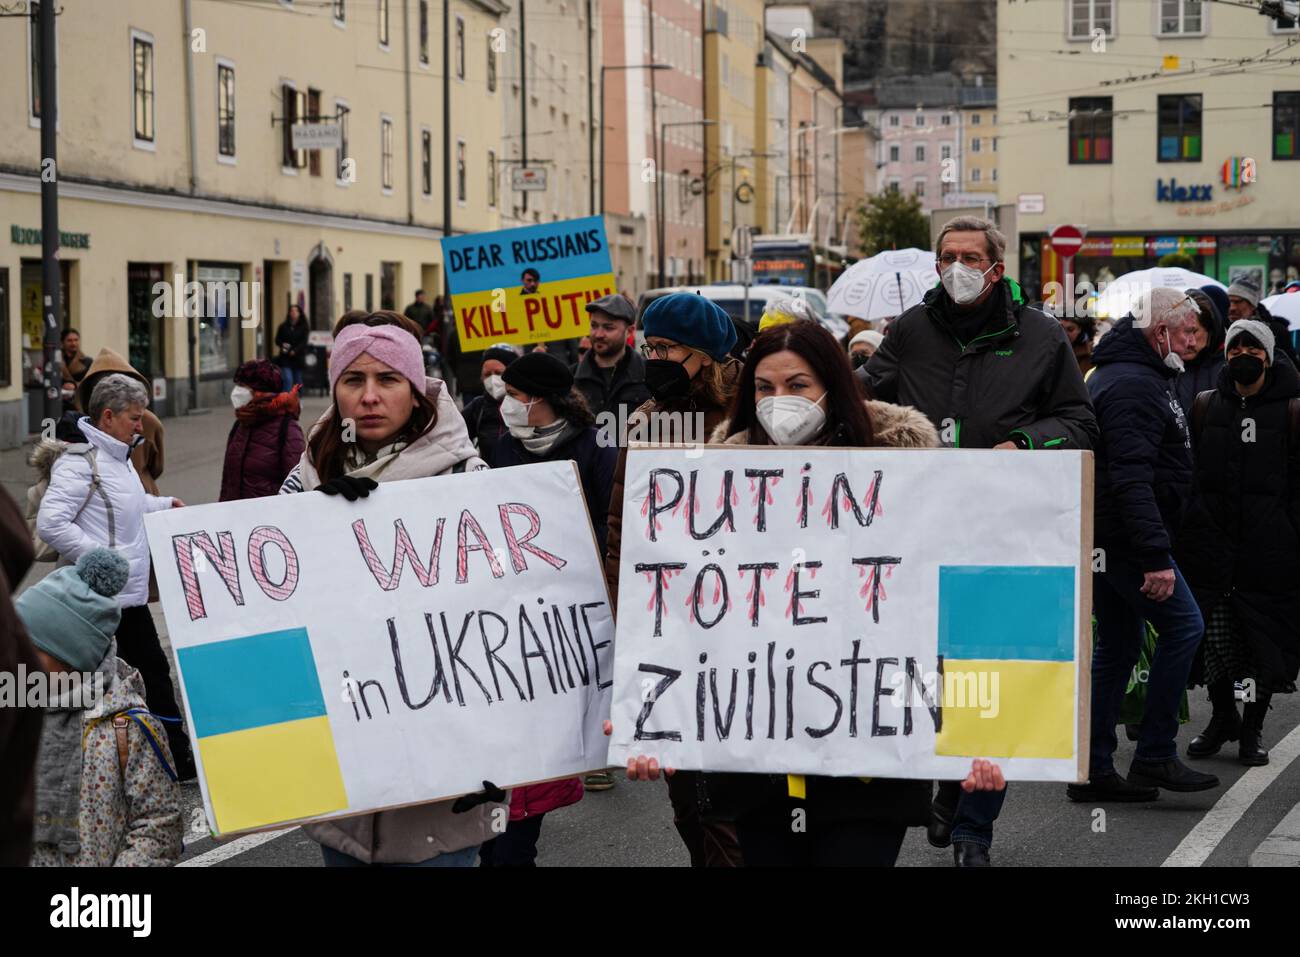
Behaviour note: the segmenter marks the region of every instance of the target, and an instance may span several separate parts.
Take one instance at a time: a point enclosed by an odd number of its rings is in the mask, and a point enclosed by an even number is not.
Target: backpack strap
[[[1210,404],[1215,390],[1205,390],[1197,394],[1193,402],[1192,415],[1192,422],[1193,436],[1198,439],[1203,430]]]
[[[129,755],[129,718],[121,713],[113,717],[113,727],[119,761],[120,774],[123,780],[125,779]]]

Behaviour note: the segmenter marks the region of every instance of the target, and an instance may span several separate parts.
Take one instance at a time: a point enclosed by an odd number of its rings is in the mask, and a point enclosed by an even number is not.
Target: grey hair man
[[[1191,770],[1177,758],[1176,739],[1180,701],[1205,627],[1198,606],[1172,555],[1172,541],[1192,492],[1192,457],[1188,422],[1172,385],[1182,366],[1181,356],[1194,342],[1199,308],[1183,290],[1157,288],[1144,291],[1130,314],[1119,321],[1093,351],[1094,370],[1087,383],[1101,430],[1095,461],[1094,539],[1101,559],[1094,564],[1092,592],[1097,637],[1093,653],[1090,764],[1089,781],[1066,789],[1071,801],[1155,801],[1161,788],[1179,792],[1206,790],[1218,786],[1218,777]],[[1114,769],[1115,730],[1128,680],[1145,641],[1147,621],[1159,636],[1159,650],[1149,670],[1146,703],[1134,758],[1125,779]]]

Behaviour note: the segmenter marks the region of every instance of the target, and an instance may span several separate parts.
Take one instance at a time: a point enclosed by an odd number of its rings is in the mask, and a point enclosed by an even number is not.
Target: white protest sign
[[[612,621],[601,567],[573,463],[558,462],[385,484],[356,503],[314,492],[168,510],[147,516],[147,531],[211,824],[221,834],[426,802],[480,790],[485,779],[503,787],[574,775],[606,765],[606,741],[602,732],[612,677]]]
[[[680,448],[634,447],[629,451],[622,534],[610,763],[643,753],[681,769],[910,778],[961,779],[975,757],[994,759],[1009,779],[1075,781],[1086,775],[1090,647],[1092,462],[1090,452],[709,447],[692,460]]]

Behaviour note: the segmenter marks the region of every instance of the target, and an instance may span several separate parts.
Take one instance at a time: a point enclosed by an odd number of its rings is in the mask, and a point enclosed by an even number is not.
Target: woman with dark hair
[[[604,441],[594,427],[594,419],[581,392],[575,388],[573,374],[558,357],[544,352],[533,352],[513,360],[500,375],[506,391],[500,407],[501,418],[509,430],[493,446],[489,463],[494,469],[542,462],[571,461],[576,464],[598,549],[603,552],[607,509],[618,450],[611,442]],[[579,776],[513,789],[509,819],[505,832],[483,845],[480,854],[483,867],[535,867],[538,840],[545,814],[583,799],[583,783]]]
[[[308,341],[308,325],[297,305],[291,305],[285,318],[277,330],[275,340],[278,352],[275,361],[282,369],[283,391],[288,391],[295,385],[303,385],[303,372]]]
[[[1208,295],[1200,289],[1188,289],[1186,294],[1195,302],[1199,313],[1194,347],[1182,355],[1185,371],[1174,380],[1175,393],[1184,412],[1189,415],[1197,395],[1201,392],[1215,389],[1226,361],[1223,349],[1226,328],[1224,320],[1217,307]]]
[[[283,493],[320,491],[352,501],[367,496],[382,483],[485,469],[467,435],[463,419],[441,380],[425,377],[423,353],[411,321],[389,310],[370,314],[349,313],[336,326],[328,374],[333,403],[310,429],[306,450],[279,490]],[[474,866],[481,843],[493,836],[492,813],[507,797],[494,787],[474,796],[337,819],[303,827],[321,846],[326,866],[412,865],[429,866]]]
[[[1058,321],[1070,342],[1081,373],[1086,374],[1093,368],[1092,357],[1092,349],[1096,333],[1096,319],[1086,314],[1075,315],[1059,317]]]

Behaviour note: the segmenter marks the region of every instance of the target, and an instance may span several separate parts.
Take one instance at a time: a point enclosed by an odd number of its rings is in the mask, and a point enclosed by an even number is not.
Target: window
[[[952,156],[952,149],[951,145],[945,144],[941,146],[941,160],[949,160]]]
[[[940,117],[940,122],[942,126],[950,126],[952,118],[950,114],[944,114]]]
[[[981,139],[978,137],[974,137],[971,142],[971,152],[976,153],[981,152]]]
[[[457,79],[464,80],[466,75],[465,40],[465,21],[457,15],[455,27],[455,70]]]
[[[925,145],[917,145],[915,148],[914,158],[916,162],[921,163],[925,162],[926,156]]]
[[[918,112],[914,117],[914,126],[919,128],[925,126],[924,114]]]
[[[891,114],[889,117],[889,127],[898,127],[900,124],[900,120],[899,116],[895,114]]]
[[[971,170],[971,183],[981,183],[982,170],[978,167],[976,167]]]
[[[1159,36],[1172,36],[1203,35],[1205,31],[1203,22],[1204,14],[1202,0],[1160,0],[1159,19]]]
[[[306,108],[306,122],[314,124],[320,123],[320,90],[309,89],[307,93]],[[309,175],[319,177],[321,173],[320,152],[319,148],[306,151],[308,156]]]
[[[333,0],[333,18],[336,23],[341,24],[346,22],[345,0]]]
[[[29,7],[30,20],[28,37],[30,70],[29,87],[30,91],[29,114],[32,119],[39,119],[41,115],[40,65],[41,33],[39,18],[40,4],[37,0],[31,0]]]
[[[1297,142],[1300,138],[1300,91],[1275,91],[1273,102],[1273,158],[1277,160],[1300,160],[1300,149]]]
[[[894,179],[889,181],[888,187],[889,191],[896,194],[900,192],[900,180]]]
[[[900,162],[900,147],[897,145],[891,145],[889,148],[889,162]]]
[[[497,88],[497,56],[496,51],[493,46],[493,39],[489,34],[488,41],[488,45],[486,62],[487,66],[487,88],[489,92],[495,92]]]
[[[1073,164],[1108,164],[1112,162],[1112,97],[1083,97],[1069,99],[1069,148],[1068,163]]]
[[[391,191],[393,187],[393,172],[392,168],[393,154],[393,125],[390,118],[384,117],[381,121],[381,180],[382,188],[386,191]]]
[[[998,182],[998,170],[995,166],[991,172],[991,178],[993,182]]]
[[[992,137],[991,140],[992,152],[998,152],[998,137]]]
[[[132,30],[133,68],[133,113],[134,121],[133,134],[137,145],[148,144],[151,149],[155,137],[154,116],[154,46],[152,37]]]
[[[1276,19],[1270,18],[1270,31],[1272,34],[1293,33],[1300,32],[1300,21],[1295,18],[1282,16]]]
[[[1090,40],[1096,30],[1101,30],[1107,38],[1114,38],[1114,15],[1113,4],[1116,0],[1069,0],[1069,40]]]
[[[389,5],[388,0],[377,0],[378,6],[378,15],[377,19],[378,27],[378,41],[381,47],[387,48],[389,45]]]
[[[352,273],[343,273],[343,308],[345,312],[351,310],[353,306],[353,290]]]
[[[498,197],[497,193],[498,187],[498,171],[497,156],[495,150],[488,149],[488,207],[493,208],[497,207]]]
[[[464,140],[458,140],[456,154],[457,196],[458,203],[465,203],[467,198],[466,179],[466,148]]]
[[[366,273],[365,278],[365,308],[367,312],[374,312],[374,289],[373,274]]]
[[[432,139],[430,130],[423,130],[421,134],[421,175],[422,193],[426,196],[431,196],[432,190]]]
[[[418,21],[419,51],[419,63],[423,66],[429,66],[429,13],[427,0],[420,0],[419,4]]]
[[[981,125],[981,115],[977,113],[973,113],[971,116],[971,125]]]
[[[340,146],[336,152],[336,181],[341,185],[347,185],[353,177],[349,165],[349,126],[350,110],[345,102],[336,100],[335,103],[341,137]]]
[[[217,75],[217,96],[218,148],[219,156],[232,158],[236,156],[235,125],[235,75],[233,65],[218,60]]]
[[[1201,161],[1202,112],[1202,97],[1198,94],[1182,95],[1177,94],[1158,96],[1158,162],[1184,162]]]
[[[925,193],[926,181],[923,179],[914,180],[913,192],[914,196],[921,198],[925,198]]]
[[[291,83],[284,83],[281,88],[284,113],[282,127],[283,136],[282,145],[282,167],[288,171],[306,167],[307,163],[307,150],[294,150],[292,143],[292,129],[294,124],[305,121],[307,113],[306,94],[298,92]]]

